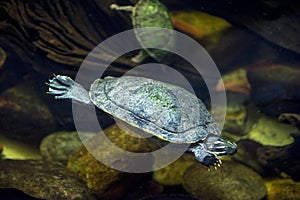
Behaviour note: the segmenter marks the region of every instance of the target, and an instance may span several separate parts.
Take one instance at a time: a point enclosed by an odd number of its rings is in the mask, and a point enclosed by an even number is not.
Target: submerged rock
[[[7,56],[5,51],[0,47],[0,70],[1,70],[6,60],[6,56]]]
[[[263,179],[255,172],[249,168],[238,163],[230,161],[225,161],[220,168],[216,170],[212,170],[208,171],[207,168],[199,164],[195,164],[188,168],[185,172],[183,182],[183,186],[188,193],[200,199],[211,200],[241,200],[239,199],[248,200],[259,200],[263,198],[266,194],[266,190]]]
[[[258,64],[254,66],[248,68],[248,79],[251,85],[251,96],[253,100],[258,106],[262,112],[270,116],[278,117],[281,113],[294,113],[299,114],[295,111],[300,110],[300,92],[299,88],[300,84],[299,78],[300,74],[300,70],[298,66],[298,61],[296,61],[296,64],[284,64],[268,62]],[[294,61],[290,61],[291,63]]]
[[[193,155],[189,154],[185,154],[177,160],[166,167],[159,170],[153,172],[153,179],[160,183],[164,185],[177,185],[182,184],[183,175],[186,169],[193,164],[195,160]]]
[[[40,151],[44,159],[49,160],[61,162],[65,164],[67,164],[70,155],[74,153],[82,144],[82,142],[80,138],[79,137],[77,132],[56,132],[45,137],[42,141],[40,145]],[[96,134],[92,133],[87,133],[84,135],[88,138],[92,137]]]
[[[299,194],[300,187],[300,183],[298,182],[294,182],[293,180],[287,179],[273,179],[275,180],[270,180],[266,181],[267,193],[267,199],[270,200],[278,200],[282,199],[291,200],[295,200],[300,199],[300,192]]]
[[[300,146],[300,135],[293,134],[294,139],[295,137],[295,142],[289,145],[284,146],[280,147],[272,146],[266,146],[258,148],[256,152],[257,152],[257,156],[258,160],[268,173],[274,175],[279,173],[284,172],[289,175],[292,179],[296,181],[300,181],[300,159],[299,161],[300,154],[299,150]]]
[[[46,199],[64,199],[68,200],[75,199],[89,199],[89,192],[84,183],[80,180],[66,168],[66,167],[59,163],[47,161],[39,160],[0,160],[0,188],[14,188],[20,190],[29,195],[37,198]]]
[[[241,93],[231,92],[227,92],[226,97],[227,95],[227,99],[226,116],[223,131],[226,131],[232,133],[236,135],[242,135],[246,133],[247,131],[246,121],[247,117],[247,109],[245,105],[245,103],[248,99],[249,98],[245,95]]]
[[[246,138],[253,140],[260,143],[264,145],[281,146],[287,145],[293,143],[294,139],[291,135],[291,133],[299,132],[297,128],[291,125],[281,123],[276,120],[262,116],[260,116],[257,122],[253,125]]]
[[[238,146],[238,152],[233,156],[233,160],[238,161],[238,162],[250,167],[261,174],[265,173],[262,165],[259,161],[258,158],[257,150],[261,147],[263,147],[263,145],[257,142],[247,139],[241,139],[243,140],[239,140],[237,144]]]
[[[243,93],[247,95],[250,93],[251,87],[248,81],[247,76],[247,72],[245,68],[238,68],[231,72],[222,75],[222,80],[219,80],[219,82],[216,86],[216,90],[218,91],[222,91],[225,89],[226,91],[237,92]],[[220,82],[223,81],[225,88],[223,88],[223,84]]]
[[[197,39],[204,39],[208,41],[206,42],[217,42],[224,31],[230,27],[232,25],[225,20],[221,18],[202,12],[201,12],[194,10],[191,10],[187,11],[181,11],[171,12],[171,16],[172,22],[175,28],[188,34]]]
[[[112,149],[105,149],[104,141],[102,141],[97,135],[88,141],[88,146],[92,148],[88,150],[84,146],[80,147],[70,158],[68,164],[68,168],[76,174],[83,180],[87,183],[88,187],[97,193],[102,194],[109,191],[109,187],[113,185],[121,191],[125,188],[130,186],[130,182],[134,181],[138,176],[122,172],[105,165],[96,159],[94,156],[98,157],[111,159],[112,163],[115,162],[122,162],[118,156],[114,157],[110,156],[116,154],[110,150]],[[133,134],[133,133],[128,134],[124,131],[120,129],[116,124],[104,130],[107,136],[113,144],[124,150],[132,152],[150,152],[153,148],[149,144],[146,139],[129,136]],[[136,164],[135,162],[130,160],[126,161],[124,165],[133,166]],[[148,160],[145,160],[145,163],[152,163]],[[122,192],[120,191],[118,195],[122,196]],[[91,154],[89,150],[93,151],[93,155]]]
[[[35,84],[31,81],[27,81],[23,83],[9,89],[0,94],[0,129],[2,133],[9,137],[31,143],[39,143],[43,137],[54,130],[56,125],[53,117],[51,113],[33,86]]]
[[[42,158],[40,153],[37,147],[33,145],[27,144],[26,144],[23,142],[8,138],[1,134],[0,135],[0,139],[1,143],[3,146],[2,158],[5,159],[27,160],[33,159],[34,160],[40,159]]]
[[[300,127],[300,114],[292,113],[283,113],[278,117],[279,121],[288,122],[290,124],[294,125],[298,127]]]

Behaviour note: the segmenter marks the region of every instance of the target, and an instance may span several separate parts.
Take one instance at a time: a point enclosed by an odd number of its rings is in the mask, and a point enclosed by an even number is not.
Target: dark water
[[[292,1],[252,1],[248,3],[233,1],[186,1],[168,0],[162,1],[168,10],[161,5],[150,15],[146,16],[146,11],[136,9],[133,23],[129,12],[109,9],[111,4],[132,5],[130,1],[90,0],[84,2],[49,0],[36,2],[4,0],[0,4],[0,199],[194,199],[300,199],[297,191],[300,187],[299,133],[300,121],[300,78],[299,3]],[[47,94],[49,81],[56,75],[68,76],[80,83],[87,91],[94,79],[109,76],[121,77],[126,75],[147,77],[182,87],[201,99],[222,130],[221,138],[237,144],[238,153],[219,157],[223,162],[217,170],[205,167],[188,151],[171,164],[159,170],[154,170],[163,161],[171,160],[181,146],[168,154],[156,156],[150,153],[167,146],[169,142],[154,138],[141,138],[141,136],[151,136],[142,118],[151,119],[146,115],[162,104],[163,109],[154,124],[167,121],[163,116],[170,116],[170,122],[164,129],[174,126],[171,122],[183,120],[183,116],[163,115],[171,108],[175,108],[173,94],[161,92],[156,98],[157,102],[141,106],[152,93],[146,91],[144,97],[132,105],[128,103],[134,94],[123,99],[127,87],[113,86],[119,90],[117,94],[123,114],[128,111],[127,102],[131,109],[132,115],[137,114],[139,124],[125,124],[113,117],[117,111],[97,109],[94,105],[73,104],[70,100],[55,99],[53,95]],[[179,37],[171,39],[172,35],[151,34],[147,57],[139,63],[135,61],[139,52],[134,46],[144,47],[146,40],[131,33],[122,38],[119,34],[134,27],[144,26],[155,23],[157,27],[170,28],[165,24],[172,23],[175,30],[197,44],[195,46]],[[180,55],[163,50],[154,50],[153,45],[159,44],[162,48],[172,48],[176,42],[178,51],[184,49]],[[109,147],[116,147],[128,152],[144,155],[137,161],[136,157],[124,157],[116,150]],[[138,169],[142,165],[154,169],[140,174],[127,169]],[[101,140],[99,130],[103,130],[111,143]],[[116,37],[118,41],[103,46],[103,42]],[[139,104],[140,112],[132,112]],[[111,166],[120,166],[125,170],[115,169]],[[197,113],[196,109],[190,108],[190,113]],[[197,65],[187,58],[198,60]],[[69,84],[59,82],[68,89]],[[144,125],[143,131],[135,127]],[[197,50],[197,45],[201,46],[201,52]],[[183,101],[191,100],[186,96]]]

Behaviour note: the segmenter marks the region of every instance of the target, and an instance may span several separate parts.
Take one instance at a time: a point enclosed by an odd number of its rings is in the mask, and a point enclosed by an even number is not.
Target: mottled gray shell
[[[140,0],[135,6],[133,10],[132,17],[132,21],[136,37],[139,42],[143,48],[148,47],[146,46],[156,47],[156,49],[145,49],[149,55],[161,62],[168,53],[159,49],[161,48],[168,47],[169,50],[174,46],[175,42],[174,32],[169,30],[173,30],[173,26],[167,9],[164,5],[157,0]],[[150,27],[163,28],[167,30],[154,31],[142,29],[136,29],[139,28],[144,28],[146,27]]]
[[[120,78],[108,77],[104,79],[99,79],[95,80],[91,87],[89,94],[92,102],[99,108],[115,117],[156,136],[162,139],[175,143],[192,143],[204,140],[210,132],[218,132],[214,134],[219,134],[219,130],[202,101],[195,96],[184,89],[173,85],[151,79],[140,77],[124,76]]]

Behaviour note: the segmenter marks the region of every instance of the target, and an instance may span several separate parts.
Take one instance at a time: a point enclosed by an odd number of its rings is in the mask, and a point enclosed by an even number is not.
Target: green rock
[[[12,139],[6,137],[2,134],[0,134],[0,140],[3,147],[2,156],[3,159],[11,159],[26,160],[35,159],[33,160],[41,159],[42,157],[40,153],[38,148],[36,148],[36,146],[28,144],[26,144],[23,142]]]
[[[264,145],[279,146],[284,146],[290,144],[294,142],[294,140],[290,133],[292,133],[299,132],[297,128],[291,125],[281,123],[276,120],[262,116],[260,116],[256,124],[253,125],[252,128],[248,134],[245,139],[247,138],[260,143]]]
[[[275,180],[270,180],[266,181],[266,185],[268,194],[267,196],[268,200],[278,200],[282,199],[289,200],[299,200],[300,198],[300,192],[299,194],[300,187],[300,183],[298,182],[296,182],[290,179],[273,179]]]
[[[171,12],[171,17],[174,27],[179,30],[187,33],[197,39],[206,40],[203,42],[208,43],[214,43],[218,42],[224,31],[231,27],[230,23],[223,19],[203,12],[201,12],[194,10],[190,10],[186,11],[179,11]]]
[[[77,132],[56,132],[45,137],[42,141],[40,145],[40,151],[44,159],[49,160],[61,162],[65,164],[67,164],[70,155],[74,153],[82,144],[82,142],[79,137]],[[92,133],[85,133],[86,138],[90,138],[94,136],[96,134]]]
[[[153,179],[158,182],[162,184],[167,186],[174,185],[178,185],[182,184],[183,175],[186,169],[190,166],[195,162],[194,156],[190,154],[185,154],[177,160],[166,167],[163,168],[159,170],[153,172]]]
[[[185,173],[183,179],[183,186],[186,191],[190,194],[200,199],[211,200],[259,200],[263,198],[266,194],[266,188],[263,180],[260,175],[259,175],[251,169],[245,166],[235,162],[231,161],[224,161],[220,168],[216,170],[212,169],[208,171],[208,169],[200,164],[195,164],[188,168]]]

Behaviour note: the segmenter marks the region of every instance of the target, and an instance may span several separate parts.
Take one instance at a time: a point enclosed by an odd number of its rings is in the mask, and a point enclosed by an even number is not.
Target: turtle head
[[[221,162],[221,161],[218,157],[218,156],[223,155],[232,155],[237,152],[237,146],[236,144],[229,141],[223,139],[216,135],[211,134],[207,136],[206,140],[205,140],[201,142],[197,143],[197,145],[189,149],[195,154],[196,159],[204,165],[209,167],[212,166],[220,166]]]

